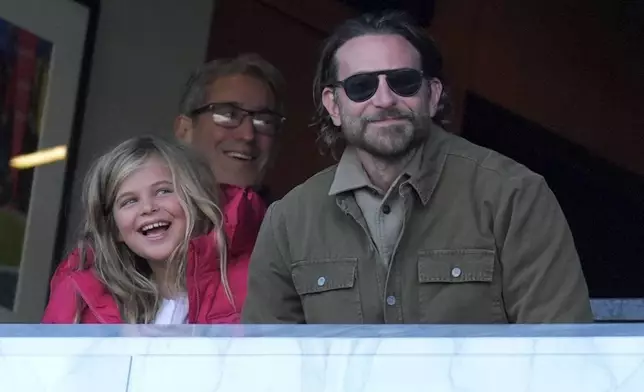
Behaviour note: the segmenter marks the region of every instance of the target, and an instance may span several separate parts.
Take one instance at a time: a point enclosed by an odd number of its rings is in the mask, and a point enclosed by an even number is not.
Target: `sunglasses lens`
[[[362,102],[367,100],[375,94],[379,83],[377,75],[369,74],[357,74],[346,79],[344,83],[344,90],[350,100],[357,102]]]
[[[398,95],[406,97],[412,96],[418,92],[422,84],[422,75],[419,71],[412,69],[404,69],[390,72],[387,76],[387,81],[390,88]]]

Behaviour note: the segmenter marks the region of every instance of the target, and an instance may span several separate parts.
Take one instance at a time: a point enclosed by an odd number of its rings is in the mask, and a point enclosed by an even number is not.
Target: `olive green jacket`
[[[334,178],[336,165],[320,172],[271,205],[262,225],[250,262],[248,295],[243,309],[242,323],[555,323],[593,322],[587,287],[569,227],[556,199],[542,177],[508,158],[435,127],[422,151],[422,170],[408,181],[402,192],[407,211],[402,230],[390,265],[380,262],[364,218],[351,191],[329,196],[329,190]]]

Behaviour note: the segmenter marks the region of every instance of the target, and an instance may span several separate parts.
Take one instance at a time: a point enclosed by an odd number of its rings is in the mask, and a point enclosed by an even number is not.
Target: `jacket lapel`
[[[102,283],[93,274],[92,270],[84,270],[74,274],[71,278],[74,283],[79,294],[89,310],[99,323],[108,324],[119,324],[124,322],[121,315],[115,300]]]

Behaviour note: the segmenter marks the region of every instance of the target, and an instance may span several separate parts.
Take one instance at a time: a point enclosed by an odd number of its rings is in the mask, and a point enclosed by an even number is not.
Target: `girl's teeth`
[[[156,228],[162,227],[166,227],[169,225],[166,223],[154,223],[156,224],[151,224],[146,226],[142,228],[142,231],[147,231]]]

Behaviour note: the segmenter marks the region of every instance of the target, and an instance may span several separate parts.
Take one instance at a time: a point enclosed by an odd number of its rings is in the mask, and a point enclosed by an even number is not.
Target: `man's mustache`
[[[371,116],[366,117],[363,119],[366,123],[387,120],[406,120],[413,121],[415,117],[413,113],[409,112],[403,112],[397,109],[386,109],[378,113]]]

